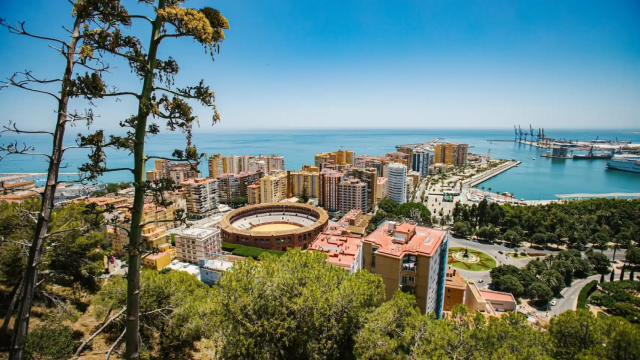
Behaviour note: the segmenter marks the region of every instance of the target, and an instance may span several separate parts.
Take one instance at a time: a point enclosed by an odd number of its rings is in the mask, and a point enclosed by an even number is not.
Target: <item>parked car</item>
[[[485,281],[483,279],[479,279],[478,282],[478,283],[482,283]]]
[[[549,304],[550,306],[554,306],[557,305],[557,301],[556,300],[552,300]]]
[[[499,254],[503,254],[503,251],[498,251]]]

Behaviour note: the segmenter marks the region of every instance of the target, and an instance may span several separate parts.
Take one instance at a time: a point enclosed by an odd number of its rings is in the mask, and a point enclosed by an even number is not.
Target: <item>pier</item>
[[[473,187],[512,168],[517,166],[522,162],[515,160],[511,160],[495,168],[490,170],[474,176],[463,183],[463,186],[468,187]]]
[[[39,176],[45,176],[49,174],[47,173],[0,173],[0,181],[10,181],[19,179],[32,177]],[[63,176],[80,175],[80,173],[59,173],[58,176]]]
[[[563,201],[572,200],[578,200],[594,198],[610,198],[619,199],[617,198],[626,199],[640,199],[640,193],[607,193],[597,194],[581,193],[576,194],[566,194],[554,195],[560,200],[565,200]]]
[[[396,149],[405,148],[411,148],[424,147],[431,146],[435,143],[439,141],[445,139],[443,138],[435,138],[429,142],[419,143],[408,144],[396,145]]]

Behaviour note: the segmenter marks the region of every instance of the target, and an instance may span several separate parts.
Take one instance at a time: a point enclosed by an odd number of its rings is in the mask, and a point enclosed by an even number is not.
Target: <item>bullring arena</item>
[[[320,232],[326,229],[328,222],[328,215],[325,210],[311,205],[292,203],[270,203],[248,206],[234,210],[225,216],[221,222],[222,241],[273,250],[284,250],[294,247],[306,249]]]

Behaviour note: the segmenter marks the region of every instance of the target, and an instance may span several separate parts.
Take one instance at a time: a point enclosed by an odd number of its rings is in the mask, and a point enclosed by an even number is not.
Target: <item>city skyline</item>
[[[636,65],[640,59],[640,26],[638,5],[631,2],[608,3],[588,2],[501,2],[490,7],[468,2],[393,3],[381,1],[374,4],[350,2],[297,3],[285,1],[271,4],[249,1],[211,3],[191,0],[187,5],[195,7],[215,6],[229,19],[231,27],[215,61],[197,55],[201,50],[196,44],[175,42],[169,47],[177,61],[183,65],[176,85],[182,85],[203,77],[216,93],[222,121],[211,128],[209,112],[196,106],[201,124],[196,133],[243,129],[339,128],[344,125],[355,128],[510,128],[514,122],[552,128],[634,128],[640,113],[640,71]],[[29,68],[42,77],[55,77],[62,71],[61,58],[44,43],[1,32],[0,41],[13,56],[6,58],[3,77]],[[24,4],[8,3],[0,5],[2,16],[10,22],[24,21],[30,31],[65,37],[62,25],[68,26],[70,10],[66,3],[40,2],[40,12],[29,12]],[[5,110],[2,122],[29,120],[25,126],[52,126],[54,105],[41,96],[6,89],[0,96],[0,104]],[[125,99],[121,102],[100,100],[94,110],[100,117],[93,126],[118,131],[117,123],[134,111],[134,103]],[[111,76],[117,88],[139,90],[139,83],[124,64],[115,62],[119,68]],[[135,22],[131,32],[145,40],[149,31],[147,24]],[[85,108],[81,100],[73,100],[73,108]]]

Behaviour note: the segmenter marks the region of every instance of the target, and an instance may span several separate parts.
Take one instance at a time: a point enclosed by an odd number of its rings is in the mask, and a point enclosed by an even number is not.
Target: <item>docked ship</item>
[[[573,159],[575,160],[586,159],[610,159],[613,157],[613,153],[609,153],[607,152],[600,154],[595,154],[593,151],[593,146],[591,146],[591,147],[587,154],[583,154],[573,155]]]
[[[640,173],[640,156],[616,156],[606,163],[606,168],[631,172]]]

